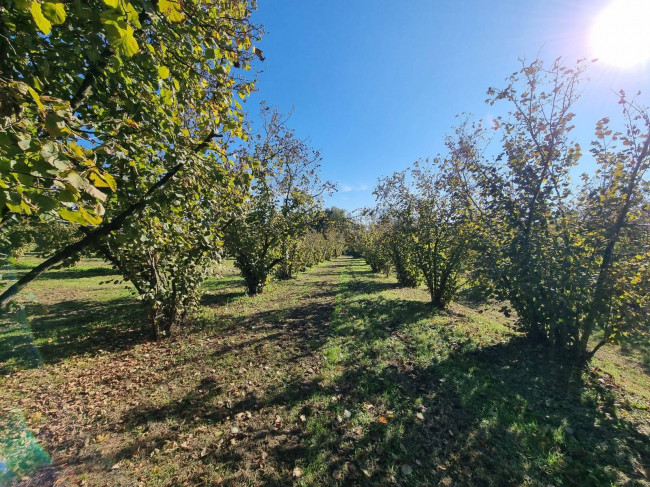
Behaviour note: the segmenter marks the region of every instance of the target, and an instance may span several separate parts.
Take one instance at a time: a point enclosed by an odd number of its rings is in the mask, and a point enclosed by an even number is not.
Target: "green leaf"
[[[132,56],[139,51],[139,46],[133,35],[134,31],[132,27],[124,22],[116,22],[111,20],[105,22],[106,34],[111,44],[115,48],[116,53],[119,57],[128,58]]]
[[[71,186],[71,188],[76,190],[85,189],[88,184],[86,180],[81,177],[78,173],[72,171],[66,175],[65,180],[67,184]]]
[[[52,210],[58,206],[58,201],[48,196],[41,194],[35,194],[30,196],[32,200],[42,211],[46,212]]]
[[[59,154],[58,148],[54,142],[48,142],[42,145],[41,151],[41,155],[46,161],[51,163]]]
[[[29,11],[31,6],[32,2],[31,0],[15,0],[15,4],[17,8],[17,9],[21,10],[25,12]]]
[[[43,34],[48,35],[51,31],[51,24],[49,20],[44,16],[41,8],[41,4],[37,2],[32,2],[30,8],[31,13],[34,20],[36,24],[39,29]]]
[[[46,1],[42,4],[42,10],[43,14],[51,23],[56,25],[64,23],[66,18],[66,13],[64,4],[60,2]]]
[[[45,124],[46,129],[52,136],[59,137],[70,132],[63,118],[59,116],[56,112],[49,112],[46,117]]]
[[[18,143],[19,148],[23,150],[24,151],[28,150],[31,144],[31,138],[27,137],[28,138],[20,139]]]
[[[58,196],[59,201],[64,202],[74,203],[78,200],[77,199],[76,195],[72,192],[66,189],[67,190],[62,190],[57,193],[57,198]]]

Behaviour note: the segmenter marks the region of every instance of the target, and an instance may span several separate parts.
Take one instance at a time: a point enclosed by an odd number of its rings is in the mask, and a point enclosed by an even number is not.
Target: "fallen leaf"
[[[306,422],[306,420],[307,420],[305,415],[300,415],[300,419],[302,422]]]
[[[378,419],[380,423],[386,424],[388,423],[388,419],[386,417],[382,416],[381,415]]]
[[[417,412],[415,416],[416,416],[417,419],[424,420],[424,416],[421,412]]]
[[[345,419],[349,419],[351,417],[352,413],[348,410],[344,410],[343,416]]]
[[[301,468],[297,466],[293,469],[293,477],[299,478],[302,476],[303,472]]]

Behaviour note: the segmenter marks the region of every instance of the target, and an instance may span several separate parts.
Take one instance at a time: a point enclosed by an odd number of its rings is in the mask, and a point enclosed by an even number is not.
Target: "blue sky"
[[[443,139],[455,122],[455,115],[465,112],[480,118],[496,115],[497,106],[491,107],[484,103],[487,87],[504,87],[506,77],[519,67],[519,58],[552,60],[562,55],[572,62],[581,57],[593,57],[587,36],[595,17],[609,1],[603,0],[557,1],[443,1],[405,0],[400,2],[379,0],[259,0],[253,21],[264,24],[267,33],[260,45],[267,60],[259,65],[257,92],[248,103],[248,109],[255,112],[258,101],[263,100],[285,112],[293,110],[290,123],[300,137],[308,137],[312,146],[322,153],[322,177],[338,183],[339,191],[326,202],[350,210],[373,203],[372,190],[378,178],[404,168],[419,158],[434,156],[444,150]],[[624,70],[598,62],[590,68],[583,98],[577,108],[575,136],[586,148],[595,122],[602,117],[617,114],[617,97],[611,92],[623,88],[633,93],[648,86],[650,68],[647,64]],[[648,105],[648,97],[645,93],[640,99]]]

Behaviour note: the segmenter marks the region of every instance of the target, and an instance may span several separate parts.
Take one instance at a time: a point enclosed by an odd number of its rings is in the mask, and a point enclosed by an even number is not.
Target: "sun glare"
[[[590,41],[594,56],[606,63],[623,68],[630,67],[647,62],[650,58],[650,29],[648,23],[650,16],[650,0],[614,0],[596,18],[591,30]]]

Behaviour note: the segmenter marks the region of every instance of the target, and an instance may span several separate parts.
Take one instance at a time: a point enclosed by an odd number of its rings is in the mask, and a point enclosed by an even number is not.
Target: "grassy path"
[[[275,283],[265,293],[252,299],[243,295],[239,278],[225,268],[225,277],[208,282],[198,328],[170,342],[150,343],[136,333],[108,347],[101,334],[134,326],[123,314],[111,327],[100,317],[114,297],[126,308],[135,304],[109,287],[112,299],[95,298],[91,313],[69,309],[48,329],[44,323],[65,296],[53,296],[50,287],[33,290],[46,303],[44,309],[28,308],[39,324],[32,341],[51,347],[40,368],[29,368],[31,363],[5,360],[6,374],[1,380],[0,485],[18,465],[26,472],[33,465],[45,465],[21,485],[161,485],[586,485],[648,485],[650,451],[647,376],[633,359],[605,355],[624,381],[599,369],[581,378],[543,350],[530,347],[512,331],[511,324],[491,308],[475,309],[455,304],[448,313],[433,313],[424,290],[398,289],[393,281],[373,274],[361,260],[344,257],[315,268],[294,281]],[[85,346],[76,354],[70,339],[75,320],[81,323]],[[0,340],[18,336],[16,331],[0,331]]]

